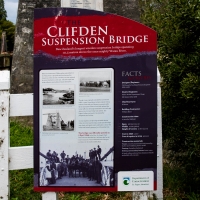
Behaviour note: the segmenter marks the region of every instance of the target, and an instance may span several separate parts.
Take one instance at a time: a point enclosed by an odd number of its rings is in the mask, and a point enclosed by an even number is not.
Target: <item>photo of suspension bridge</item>
[[[61,110],[55,109],[44,109],[42,115],[42,119],[43,131],[74,131],[75,111],[75,109],[59,109]]]

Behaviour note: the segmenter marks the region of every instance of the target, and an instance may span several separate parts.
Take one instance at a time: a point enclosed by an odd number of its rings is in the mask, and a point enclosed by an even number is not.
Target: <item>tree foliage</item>
[[[7,45],[7,51],[11,52],[13,51],[14,43],[15,26],[11,21],[7,20],[3,20],[1,21],[0,22],[0,36],[1,36],[3,31],[7,32],[6,33]]]
[[[153,0],[143,1],[141,0],[142,18],[143,23],[157,31],[158,35],[158,65],[162,79],[162,102],[163,130],[164,140],[168,142],[168,146],[171,153],[171,159],[185,169],[188,175],[188,181],[194,184],[200,183],[200,52],[200,0]]]
[[[14,43],[15,27],[15,26],[11,21],[7,20],[6,21],[7,13],[4,7],[4,0],[0,0],[0,39],[2,35],[2,32],[6,31],[7,47],[7,51],[11,52],[12,50],[13,52]]]
[[[6,20],[7,14],[7,13],[4,7],[4,0],[0,0],[0,20]]]

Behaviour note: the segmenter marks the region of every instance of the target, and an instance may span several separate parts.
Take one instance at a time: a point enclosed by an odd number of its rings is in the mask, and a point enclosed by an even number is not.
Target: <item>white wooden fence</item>
[[[9,200],[9,170],[15,170],[22,169],[33,168],[33,146],[13,147],[11,149],[9,142],[9,117],[18,116],[29,116],[33,115],[33,94],[9,94],[10,84],[10,71],[0,71],[0,199],[5,200]],[[160,80],[159,71],[158,73],[158,109],[158,158],[158,175],[157,173],[158,186],[157,191],[154,191],[158,199],[163,199],[163,195],[162,191],[163,187],[162,152],[162,143],[161,120],[161,93],[159,84]],[[153,192],[133,192],[133,199],[142,200],[147,200],[149,196],[151,196]],[[58,200],[58,194],[54,192],[48,192],[43,194],[42,195],[42,200]]]

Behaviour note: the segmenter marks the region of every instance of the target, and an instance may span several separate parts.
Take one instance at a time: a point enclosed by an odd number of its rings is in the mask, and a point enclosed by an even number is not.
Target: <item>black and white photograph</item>
[[[94,71],[89,71],[79,72],[80,86],[80,92],[110,92],[111,90],[111,71],[109,70],[102,71],[96,70],[92,70]]]
[[[75,115],[75,109],[44,109],[42,115],[42,119],[43,131],[74,131]]]
[[[74,85],[67,85],[65,84],[61,85],[57,85],[53,84],[55,85],[49,85],[42,88],[43,96],[43,105],[51,105],[68,104],[74,104]]]
[[[69,143],[64,142],[57,145],[56,144],[48,145],[44,142],[41,146],[40,151],[40,174],[39,185],[42,186],[90,186],[95,187],[114,186],[114,171],[113,167],[114,159],[114,147],[112,146],[100,144],[78,144],[73,142]]]

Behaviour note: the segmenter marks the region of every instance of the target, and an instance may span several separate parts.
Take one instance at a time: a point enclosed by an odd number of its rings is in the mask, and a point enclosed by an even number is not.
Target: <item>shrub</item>
[[[171,161],[174,162],[186,170],[187,173],[186,182],[191,185],[185,189],[197,190],[197,184],[200,184],[200,99],[200,54],[200,0],[153,0],[143,1],[141,0],[142,18],[143,23],[144,23],[157,31],[158,35],[158,65],[162,79],[162,104],[163,126],[163,132],[164,140],[168,142],[168,147],[171,157]]]

